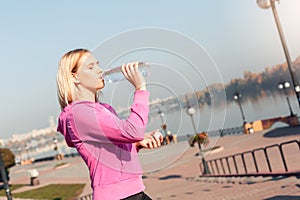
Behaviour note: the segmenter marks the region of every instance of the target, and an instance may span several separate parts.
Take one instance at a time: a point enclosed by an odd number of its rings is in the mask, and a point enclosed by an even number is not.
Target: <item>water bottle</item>
[[[162,133],[158,132],[155,132],[153,135],[153,137],[159,140],[162,136],[163,137]]]
[[[125,80],[125,78],[122,72],[122,66],[118,66],[118,67],[110,69],[107,70],[103,72],[102,76],[106,82],[107,82],[111,83],[120,81]],[[146,77],[148,77],[150,74],[150,67],[149,62],[139,62],[138,64],[138,68],[143,76]]]

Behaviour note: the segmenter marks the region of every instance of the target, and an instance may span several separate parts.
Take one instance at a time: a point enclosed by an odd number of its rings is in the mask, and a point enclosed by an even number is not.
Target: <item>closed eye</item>
[[[99,61],[95,62],[97,63],[91,63],[89,67],[89,69],[94,69],[94,68],[99,66]]]
[[[94,68],[94,64],[92,63],[91,63],[87,66],[89,70],[90,69],[93,69]]]

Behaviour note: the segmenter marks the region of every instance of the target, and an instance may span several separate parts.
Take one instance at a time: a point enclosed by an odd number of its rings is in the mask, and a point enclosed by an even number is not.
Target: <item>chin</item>
[[[102,90],[104,86],[102,87],[97,87],[96,90],[97,91],[101,90],[101,88]]]
[[[102,82],[99,82],[96,88],[98,90],[99,90],[105,87],[105,85],[104,81],[100,81]]]

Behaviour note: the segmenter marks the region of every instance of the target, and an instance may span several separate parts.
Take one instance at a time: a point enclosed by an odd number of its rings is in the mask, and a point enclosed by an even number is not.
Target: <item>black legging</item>
[[[121,200],[152,200],[148,195],[143,192],[139,192],[141,193],[138,193],[134,195],[127,197]]]

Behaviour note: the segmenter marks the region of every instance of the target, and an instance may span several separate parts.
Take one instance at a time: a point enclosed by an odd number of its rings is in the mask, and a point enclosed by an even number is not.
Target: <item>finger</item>
[[[148,140],[148,148],[152,149],[153,148],[153,144],[152,144],[151,140]]]
[[[151,134],[155,141],[157,146],[160,146],[161,144],[162,134],[159,132],[155,131]]]
[[[126,72],[128,75],[129,78],[131,75],[130,63],[127,63],[125,67],[126,71]]]
[[[164,138],[161,134],[160,139],[161,144],[162,143],[164,139]]]
[[[154,131],[153,135],[152,133],[152,137],[153,137],[157,140],[155,141],[162,142],[163,140],[163,135],[158,131]]]
[[[135,63],[131,63],[130,68],[131,73],[133,76],[136,72],[136,70],[134,64]]]
[[[134,75],[135,77],[136,70],[134,64],[134,62],[130,62],[132,63],[128,63],[127,66],[128,72],[127,70],[128,76],[132,78]]]
[[[133,69],[137,66],[135,66],[135,62],[131,62],[130,64],[132,70]]]
[[[130,70],[132,74],[132,75],[136,75],[136,74],[138,71],[138,62],[131,62],[130,65]]]
[[[138,66],[139,68],[138,62],[136,62],[134,63],[135,69],[135,71],[138,71]]]
[[[124,64],[122,64],[122,71],[126,79],[127,77],[128,79],[128,73],[127,72],[126,65]]]
[[[151,141],[153,148],[157,148],[157,142],[155,138],[151,137]]]
[[[155,138],[157,146],[157,147],[161,146],[161,143],[160,138]]]

